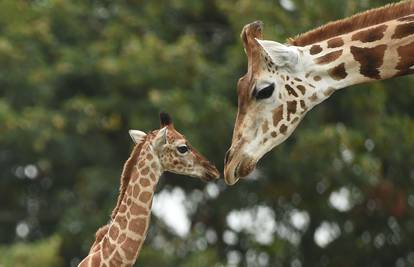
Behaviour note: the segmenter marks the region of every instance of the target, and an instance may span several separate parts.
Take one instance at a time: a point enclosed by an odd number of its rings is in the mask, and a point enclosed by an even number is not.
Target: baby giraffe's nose
[[[220,178],[220,173],[215,166],[208,162],[205,168],[206,170],[203,178],[204,178],[205,181],[211,181]]]

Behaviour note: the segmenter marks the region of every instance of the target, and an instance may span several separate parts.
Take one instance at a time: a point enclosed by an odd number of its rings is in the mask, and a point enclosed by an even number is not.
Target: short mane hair
[[[299,35],[288,40],[291,45],[300,46],[305,46],[320,42],[341,35],[363,28],[386,22],[387,21],[414,14],[414,0],[410,0],[408,1],[403,1],[399,3],[394,3],[381,7],[362,12],[348,18],[328,23],[315,29]]]

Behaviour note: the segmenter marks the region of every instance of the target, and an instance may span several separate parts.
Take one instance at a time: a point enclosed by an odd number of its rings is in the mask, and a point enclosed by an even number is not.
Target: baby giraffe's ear
[[[137,144],[138,144],[144,141],[146,137],[146,133],[143,132],[138,130],[131,130],[133,129],[129,130],[129,134],[136,145]]]
[[[160,148],[167,143],[167,133],[168,129],[169,128],[165,127],[161,129],[160,129],[157,134],[153,140],[152,144],[153,148],[157,149]]]

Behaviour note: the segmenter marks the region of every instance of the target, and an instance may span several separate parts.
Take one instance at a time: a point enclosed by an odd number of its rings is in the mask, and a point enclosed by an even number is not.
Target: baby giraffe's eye
[[[177,147],[177,151],[182,154],[186,154],[184,153],[188,152],[189,149],[188,148],[186,145],[181,145]]]

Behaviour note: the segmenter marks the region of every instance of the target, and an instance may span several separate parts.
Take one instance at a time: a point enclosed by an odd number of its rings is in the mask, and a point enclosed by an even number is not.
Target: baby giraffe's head
[[[161,112],[160,115],[161,128],[159,130],[155,130],[147,134],[138,130],[130,130],[129,132],[134,142],[138,144],[144,141],[149,143],[150,148],[153,150],[160,163],[162,170],[184,175],[200,178],[205,181],[209,181],[220,178],[220,174],[216,167],[191,146],[184,136],[175,129],[170,116],[166,113]]]

